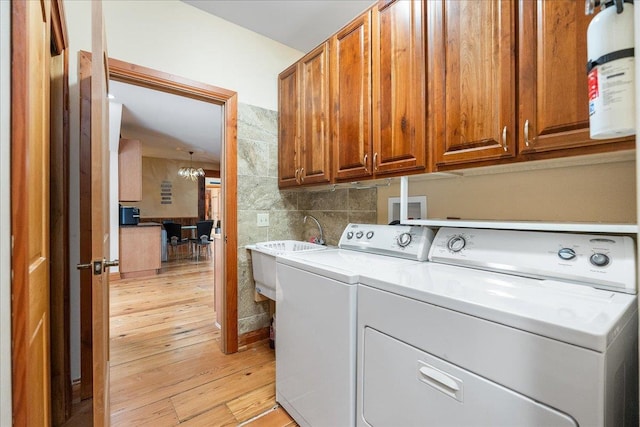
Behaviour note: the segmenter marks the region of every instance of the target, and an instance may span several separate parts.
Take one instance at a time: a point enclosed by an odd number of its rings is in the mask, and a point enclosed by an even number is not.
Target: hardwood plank
[[[180,423],[180,426],[197,427],[213,427],[232,426],[236,426],[237,422],[233,415],[227,406],[222,404],[199,415],[184,422]]]
[[[237,398],[227,402],[227,406],[231,411],[238,422],[243,422],[269,410],[276,405],[275,396],[275,382],[273,382],[242,395]]]
[[[120,426],[124,427],[137,426],[135,427],[152,426],[174,426],[180,424],[178,420],[171,402],[169,399],[164,399],[123,414],[111,414],[111,426],[116,427]]]
[[[268,413],[263,416],[243,425],[245,427],[292,427],[297,425],[289,415],[283,408],[279,407],[274,410]]]
[[[187,420],[209,409],[227,401],[249,392],[273,381],[275,374],[275,361],[271,361],[258,366],[242,370],[237,373],[221,379],[207,383],[199,387],[184,392],[172,398],[173,403],[180,420]]]

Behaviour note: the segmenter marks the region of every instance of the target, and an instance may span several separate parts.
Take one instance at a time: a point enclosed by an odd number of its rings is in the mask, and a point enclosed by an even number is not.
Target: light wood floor
[[[283,427],[296,425],[284,410],[275,405],[275,366],[274,351],[269,348],[267,342],[256,343],[234,355],[223,355],[219,348],[219,331],[214,324],[215,319],[213,295],[213,266],[210,262],[184,262],[168,263],[161,274],[150,278],[120,280],[111,283],[111,389],[111,426],[217,426],[238,425]]]

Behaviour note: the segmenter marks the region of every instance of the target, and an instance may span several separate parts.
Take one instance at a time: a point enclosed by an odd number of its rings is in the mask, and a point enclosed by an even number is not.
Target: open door
[[[12,251],[11,262],[12,280],[11,285],[12,319],[12,369],[13,425],[51,425],[50,390],[50,255],[49,248],[50,220],[49,201],[50,85],[51,32],[51,2],[46,0],[11,2],[12,33],[11,38],[11,164],[11,233]]]
[[[101,1],[92,1],[92,55],[80,52],[81,140],[81,165],[89,166],[81,169],[81,179],[88,183],[87,192],[81,189],[81,206],[90,207],[90,231],[91,235],[90,260],[78,266],[89,271],[90,276],[91,314],[92,378],[93,426],[108,426],[110,416],[109,393],[109,298],[108,267],[117,265],[117,261],[108,261],[104,258],[109,255],[109,185],[108,118],[108,100],[107,95],[108,75],[106,62],[107,58]],[[89,231],[85,227],[80,233]]]

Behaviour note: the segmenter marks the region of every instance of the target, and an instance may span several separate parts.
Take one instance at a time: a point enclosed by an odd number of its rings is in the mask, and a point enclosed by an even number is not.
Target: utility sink
[[[301,252],[325,250],[328,247],[308,242],[291,240],[282,240],[278,241],[272,241],[262,242],[246,246],[251,251],[253,270],[253,275],[257,292],[275,301],[276,277],[276,256],[285,255]]]

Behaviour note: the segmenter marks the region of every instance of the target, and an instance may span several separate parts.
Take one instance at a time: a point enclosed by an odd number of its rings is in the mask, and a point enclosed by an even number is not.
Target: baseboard
[[[110,272],[109,275],[109,280],[110,282],[117,281],[121,279],[121,276],[119,272]]]
[[[265,327],[254,331],[249,332],[239,335],[238,339],[238,343],[239,349],[246,346],[256,342],[264,340],[269,338],[269,327]]]
[[[77,403],[81,401],[81,379],[77,379],[77,380],[72,381],[72,403]]]

